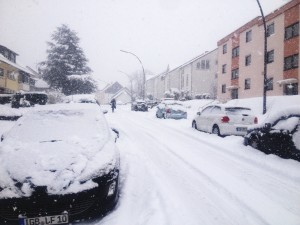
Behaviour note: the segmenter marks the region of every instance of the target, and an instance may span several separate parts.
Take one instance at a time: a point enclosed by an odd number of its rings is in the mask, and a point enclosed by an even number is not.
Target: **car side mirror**
[[[201,112],[197,112],[197,115],[200,116],[201,114]]]
[[[4,135],[1,135],[1,143],[4,139]]]
[[[115,128],[111,128],[115,135],[115,143],[119,137],[119,131]]]

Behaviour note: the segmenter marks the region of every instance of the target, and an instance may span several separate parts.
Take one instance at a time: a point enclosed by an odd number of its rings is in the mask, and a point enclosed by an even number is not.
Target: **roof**
[[[117,92],[113,97],[112,95],[112,98],[116,98],[121,95],[121,94],[125,92],[127,94],[130,96],[131,96],[131,95],[127,88],[123,88]]]
[[[33,73],[29,70],[26,68],[21,66],[16,63],[14,63],[9,60],[1,54],[0,55],[0,61],[6,62],[5,63],[10,65],[16,68],[29,74],[33,75]]]

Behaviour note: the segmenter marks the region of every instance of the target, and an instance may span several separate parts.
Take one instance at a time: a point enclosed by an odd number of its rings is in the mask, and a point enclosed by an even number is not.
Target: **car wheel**
[[[254,148],[257,149],[258,149],[258,140],[255,138],[253,138],[253,139],[249,141],[249,145]]]
[[[221,136],[220,133],[219,127],[216,125],[214,125],[212,129],[212,133],[215,134],[219,136]]]
[[[192,128],[196,129],[197,131],[197,126],[196,121],[193,121],[192,124]]]
[[[249,139],[248,140],[248,145],[249,145],[254,148],[257,149],[259,149],[259,141],[256,135],[251,135]]]

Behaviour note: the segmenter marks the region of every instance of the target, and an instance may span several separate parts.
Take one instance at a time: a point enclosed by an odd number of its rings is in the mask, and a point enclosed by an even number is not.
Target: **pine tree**
[[[91,77],[86,75],[92,73],[91,69],[87,65],[88,61],[84,54],[83,50],[79,46],[79,39],[74,31],[72,31],[67,25],[63,25],[56,30],[51,37],[53,42],[48,42],[48,47],[47,52],[48,56],[46,61],[40,63],[39,71],[40,71],[44,80],[49,84],[51,88],[61,90],[64,94],[68,95],[72,94],[91,93],[95,91],[96,89],[95,81]]]

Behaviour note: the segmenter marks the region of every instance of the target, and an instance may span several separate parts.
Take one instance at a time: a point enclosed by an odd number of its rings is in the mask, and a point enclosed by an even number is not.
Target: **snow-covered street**
[[[191,114],[187,120],[165,120],[155,118],[155,109],[145,112],[131,112],[128,106],[120,106],[113,115],[110,111],[106,116],[110,124],[120,130],[120,137],[117,142],[121,155],[121,192],[119,202],[115,210],[96,224],[103,225],[110,224],[126,224],[131,225],[144,224],[172,224],[244,224],[300,224],[300,163],[292,160],[285,160],[273,155],[266,155],[249,147],[242,146],[243,137],[227,137],[223,138],[191,129]]]

